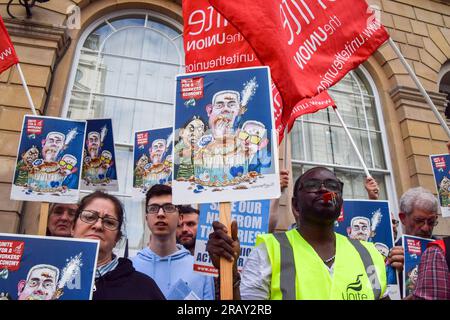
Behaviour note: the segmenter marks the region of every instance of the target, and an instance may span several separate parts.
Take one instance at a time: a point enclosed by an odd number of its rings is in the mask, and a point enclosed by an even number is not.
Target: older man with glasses
[[[189,294],[189,298],[193,299],[210,300],[214,299],[214,282],[212,277],[202,275],[193,271],[194,258],[188,250],[176,242],[176,233],[179,220],[179,208],[172,204],[172,188],[166,185],[158,184],[149,189],[146,195],[146,218],[147,224],[151,232],[149,243],[147,247],[138,252],[136,256],[131,259],[136,270],[146,274],[154,279],[167,299],[183,299],[187,296],[181,296],[176,293],[183,292]]]

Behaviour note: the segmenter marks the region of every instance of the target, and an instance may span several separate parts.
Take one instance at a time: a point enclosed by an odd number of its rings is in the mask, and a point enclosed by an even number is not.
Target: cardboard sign
[[[173,127],[162,128],[136,132],[134,142],[134,155],[133,178],[133,195],[145,198],[146,193],[154,184],[166,184],[170,185],[172,180],[172,137]]]
[[[402,238],[405,255],[404,265],[403,280],[403,296],[406,297],[410,295],[415,288],[417,282],[418,274],[418,267],[420,263],[421,257],[423,253],[426,249],[428,243],[434,241],[433,239],[427,239],[413,236],[403,235]]]
[[[117,191],[119,190],[116,165],[115,149],[111,119],[92,119],[87,121],[87,125],[85,145],[85,151],[83,161],[83,167],[81,183],[81,189],[86,190],[96,190]]]
[[[269,70],[265,67],[250,68],[182,75],[177,77],[176,105],[175,111],[173,200],[174,204],[224,202],[278,198],[280,194],[277,145],[275,134]],[[197,80],[202,79],[203,87],[199,88],[204,94],[203,98],[183,99],[182,82],[188,79]]]
[[[375,200],[355,200],[345,199],[342,208],[341,214],[335,224],[335,231],[352,239],[372,242],[386,260],[390,250],[394,245],[393,228],[388,201]],[[394,269],[387,269],[387,279],[390,299],[400,300],[400,296],[398,276]]]
[[[443,154],[441,155],[430,155],[430,159],[432,167],[438,195],[438,199],[440,204],[441,212],[443,217],[450,217],[450,154]]]
[[[24,118],[15,171],[11,192],[11,199],[18,200],[46,202],[71,203],[77,203],[79,196],[80,175],[82,164],[83,148],[87,122],[48,117],[26,115]]]
[[[0,234],[0,293],[1,299],[20,300],[92,300],[92,295],[99,244],[97,240],[76,239],[12,234]]]

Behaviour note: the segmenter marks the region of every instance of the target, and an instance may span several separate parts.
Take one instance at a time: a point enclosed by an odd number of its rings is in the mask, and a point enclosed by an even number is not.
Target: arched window
[[[380,200],[386,199],[391,200],[391,209],[395,212],[397,207],[390,162],[386,155],[387,146],[384,127],[375,88],[367,72],[363,67],[351,72],[337,84],[328,91],[333,98],[361,153],[369,170],[380,186]],[[292,162],[295,180],[301,173],[314,166],[324,166],[334,170],[337,175],[344,183],[344,198],[351,199],[367,199],[367,193],[364,186],[365,176],[363,169],[350,142],[332,108],[327,108],[316,113],[303,116],[297,119],[294,127],[291,132]]]
[[[104,118],[112,118],[118,170],[119,188],[117,195],[125,205],[126,219],[126,230],[131,250],[137,250],[146,245],[147,237],[143,201],[131,198],[133,157],[133,135],[135,131],[167,126],[171,126],[173,121],[173,110],[175,86],[175,75],[182,72],[184,58],[181,25],[162,15],[141,10],[117,12],[95,22],[85,31],[78,44],[76,56],[69,84],[63,116],[75,119]]]

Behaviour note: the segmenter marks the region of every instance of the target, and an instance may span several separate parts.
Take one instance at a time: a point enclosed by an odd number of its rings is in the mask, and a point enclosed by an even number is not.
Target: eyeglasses
[[[150,214],[155,214],[159,213],[160,208],[162,208],[164,213],[173,213],[177,211],[177,206],[174,205],[170,203],[166,203],[161,205],[157,204],[151,204],[147,206],[147,213]]]
[[[60,162],[59,160],[59,164],[62,166],[66,165],[66,168],[70,170],[73,169],[73,165],[69,164],[65,161],[61,160]]]
[[[111,161],[111,159],[107,158],[106,159],[103,155],[101,158],[101,160],[109,164]]]
[[[306,192],[311,193],[318,192],[320,189],[323,184],[327,190],[333,192],[342,192],[343,184],[341,181],[330,179],[323,180],[315,179],[311,179],[305,181],[301,183],[300,184],[299,190],[303,189]]]
[[[423,226],[425,223],[429,226],[431,226],[433,227],[437,225],[438,223],[438,222],[437,218],[431,218],[429,219],[414,219],[414,223],[419,227]]]
[[[239,136],[238,134],[239,139],[244,140],[244,141],[248,139],[249,139],[250,143],[257,145],[261,142],[262,138],[257,135],[251,135],[249,134],[245,131],[240,131]]]
[[[108,216],[100,217],[99,212],[92,210],[83,210],[80,215],[80,220],[88,224],[95,224],[100,218],[102,221],[102,226],[111,231],[114,231],[118,229],[120,225],[120,221],[116,219],[112,218]]]

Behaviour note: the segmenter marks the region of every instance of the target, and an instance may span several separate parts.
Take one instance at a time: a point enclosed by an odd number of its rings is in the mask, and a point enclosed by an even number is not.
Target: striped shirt
[[[450,300],[450,274],[445,257],[444,253],[438,246],[432,246],[424,252],[419,265],[417,283],[413,294],[416,299],[435,300]]]
[[[114,255],[113,256],[113,260],[108,263],[97,268],[95,278],[97,279],[103,276],[109,272],[115,269],[118,265],[118,257]]]

